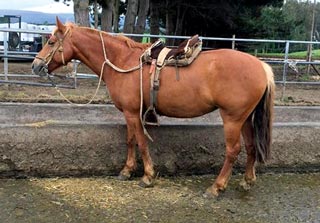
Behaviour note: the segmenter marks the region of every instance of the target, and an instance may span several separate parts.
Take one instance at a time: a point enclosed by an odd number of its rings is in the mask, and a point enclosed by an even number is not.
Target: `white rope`
[[[56,85],[55,87],[56,91],[60,94],[60,96],[70,104],[81,107],[82,106],[88,105],[91,104],[96,96],[101,85],[102,76],[104,68],[104,66],[106,62],[104,61],[102,65],[99,79],[98,85],[93,96],[92,97],[87,103],[83,104],[74,103],[67,98],[60,90]]]
[[[115,70],[122,73],[126,73],[140,69],[140,116],[140,120],[143,130],[144,134],[148,137],[149,140],[153,142],[153,140],[146,129],[142,118],[143,114],[143,66],[142,66],[144,54],[149,50],[151,49],[151,47],[144,52],[140,57],[138,65],[132,68],[125,70],[120,68],[115,65],[107,58],[105,46],[102,35],[102,32],[99,32],[100,37],[102,45],[103,53],[104,57],[104,61],[101,67],[100,75],[99,80],[98,86],[95,92],[95,93],[89,102],[85,104],[76,104],[72,102],[67,98],[66,98],[60,90],[56,87],[55,88],[62,97],[69,103],[78,106],[82,106],[90,104],[93,101],[97,94],[98,90],[100,87],[104,69],[105,64],[107,64]]]
[[[143,111],[143,72],[142,59],[144,55],[144,53],[140,56],[139,63],[137,66],[127,70],[124,70],[111,63],[108,59],[106,55],[106,53],[103,39],[102,34],[102,32],[99,32],[103,48],[104,58],[106,63],[115,70],[119,72],[124,73],[130,72],[136,70],[140,68],[140,116],[140,120],[143,130],[144,134],[148,137],[149,140],[153,142],[153,140],[152,138],[147,131],[143,123],[142,115]]]
[[[126,73],[137,70],[140,68],[142,68],[142,63],[140,63],[136,66],[132,68],[125,70],[118,67],[111,62],[109,60],[106,55],[106,52],[104,43],[102,35],[102,32],[99,32],[100,37],[102,44],[103,51],[104,55],[105,62],[111,67],[115,70],[122,73]]]
[[[101,85],[102,76],[103,76],[104,67],[106,63],[115,70],[122,73],[126,73],[142,68],[142,63],[132,68],[125,70],[118,67],[109,61],[109,60],[106,55],[105,45],[103,40],[102,33],[103,32],[99,32],[100,37],[102,45],[103,53],[104,57],[104,61],[101,68],[99,80],[98,85],[93,96],[92,97],[87,103],[83,104],[74,103],[67,98],[60,90],[57,86],[55,88],[61,97],[69,103],[73,105],[80,106],[84,106],[92,103],[97,94],[99,89]]]
[[[137,66],[126,70],[124,70],[111,63],[108,59],[106,55],[106,53],[103,39],[102,34],[102,32],[99,32],[103,48],[104,58],[106,63],[115,70],[122,73],[126,73],[129,72],[134,71],[140,68],[140,116],[140,120],[143,130],[144,134],[148,137],[149,140],[153,142],[153,140],[146,129],[144,124],[143,123],[143,118],[142,120],[143,112],[143,65],[142,67],[144,53],[140,56],[139,63]]]
[[[122,73],[127,73],[133,71],[134,71],[140,68],[140,116],[140,120],[143,130],[144,134],[148,137],[149,140],[153,142],[153,140],[151,136],[150,136],[143,123],[143,118],[142,120],[143,112],[143,65],[142,67],[144,53],[140,56],[139,63],[138,65],[132,68],[125,70],[118,67],[112,63],[111,63],[107,57],[104,43],[102,35],[102,32],[99,32],[100,37],[102,44],[103,51],[104,57],[105,60],[103,65],[106,63],[115,70]],[[102,70],[100,75],[102,76]]]
[[[141,68],[140,69],[140,118],[139,116],[141,124],[141,125],[143,129],[143,131],[145,135],[146,136],[147,136],[149,140],[153,142],[153,140],[151,136],[149,134],[143,122],[143,117],[142,119],[143,115],[143,74],[142,63],[142,59],[144,55],[143,53],[140,57],[139,61],[140,63]]]
[[[84,106],[92,103],[97,94],[99,89],[101,85],[102,76],[103,76],[104,67],[107,62],[106,53],[103,40],[100,32],[100,35],[102,42],[103,51],[105,60],[102,64],[100,72],[99,80],[98,85],[93,96],[92,97],[87,103],[83,104],[74,103],[67,98],[60,90],[56,85],[55,88],[57,92],[58,92],[60,96],[70,104],[77,106]]]

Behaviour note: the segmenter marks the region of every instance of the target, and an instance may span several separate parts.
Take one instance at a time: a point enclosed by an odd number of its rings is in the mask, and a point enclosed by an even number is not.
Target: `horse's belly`
[[[188,98],[183,98],[177,99],[171,98],[170,102],[167,100],[164,101],[160,99],[157,108],[157,112],[158,110],[159,114],[164,115],[169,117],[186,118],[198,117],[213,111],[213,110],[217,109],[217,107],[211,104],[206,103],[200,99],[196,100],[185,100]]]

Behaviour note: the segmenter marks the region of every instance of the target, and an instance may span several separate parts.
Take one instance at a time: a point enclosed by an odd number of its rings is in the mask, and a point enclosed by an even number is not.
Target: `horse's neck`
[[[83,28],[79,28],[75,31],[78,32],[73,34],[73,44],[76,49],[76,53],[75,58],[81,61],[97,74],[99,75],[101,68],[101,66],[105,59],[103,53],[102,44],[98,33],[94,32],[89,32]]]
[[[99,76],[103,64],[106,58],[114,64],[120,68],[127,69],[137,65],[139,61],[139,57],[143,50],[136,49],[136,50],[131,49],[123,44],[119,44],[115,38],[108,34],[103,33],[103,44],[98,31],[96,32],[90,32],[80,27],[78,31],[79,33],[78,37],[73,44],[74,44],[78,51],[77,58],[85,64]],[[104,54],[103,48],[104,44],[105,50]]]

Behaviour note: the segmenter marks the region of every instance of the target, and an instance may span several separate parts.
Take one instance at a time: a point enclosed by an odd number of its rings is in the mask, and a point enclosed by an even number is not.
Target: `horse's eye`
[[[51,46],[52,46],[56,43],[55,42],[49,39],[48,41],[48,45]]]

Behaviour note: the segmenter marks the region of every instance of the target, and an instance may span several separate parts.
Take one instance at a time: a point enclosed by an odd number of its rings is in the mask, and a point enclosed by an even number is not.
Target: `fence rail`
[[[282,85],[282,97],[284,96],[287,83],[288,84],[317,85],[319,85],[320,81],[291,81],[287,80],[288,72],[289,67],[300,65],[320,65],[320,60],[318,61],[297,60],[289,59],[290,46],[294,44],[302,44],[314,46],[320,46],[320,42],[310,41],[281,40],[257,39],[229,38],[207,37],[199,37],[204,41],[219,41],[230,42],[230,48],[235,47],[237,43],[271,43],[284,44],[284,54],[283,58],[259,58],[271,65],[282,65],[282,80],[277,80],[276,83]],[[2,58],[4,62],[4,74],[0,74],[0,77],[4,77],[4,81],[0,79],[0,83],[14,83],[9,81],[9,77],[13,76],[8,73],[9,59],[32,60],[36,54],[36,52],[17,51],[8,51],[8,32],[26,33],[30,33],[42,35],[51,34],[48,31],[30,30],[2,28],[0,30],[3,34],[3,50],[0,50],[0,58]],[[186,36],[157,35],[144,34],[122,34],[131,37],[159,38],[166,39],[186,39],[190,37]],[[76,78],[90,78],[95,77],[95,75],[77,74],[77,66],[75,61],[74,69],[75,77],[75,84],[76,82]],[[13,74],[14,77],[19,77],[19,74]],[[40,86],[42,85],[37,83],[33,86]],[[110,33],[114,35],[117,35],[117,33]],[[22,75],[20,76],[26,77],[26,75]],[[41,86],[49,86],[45,84]]]

